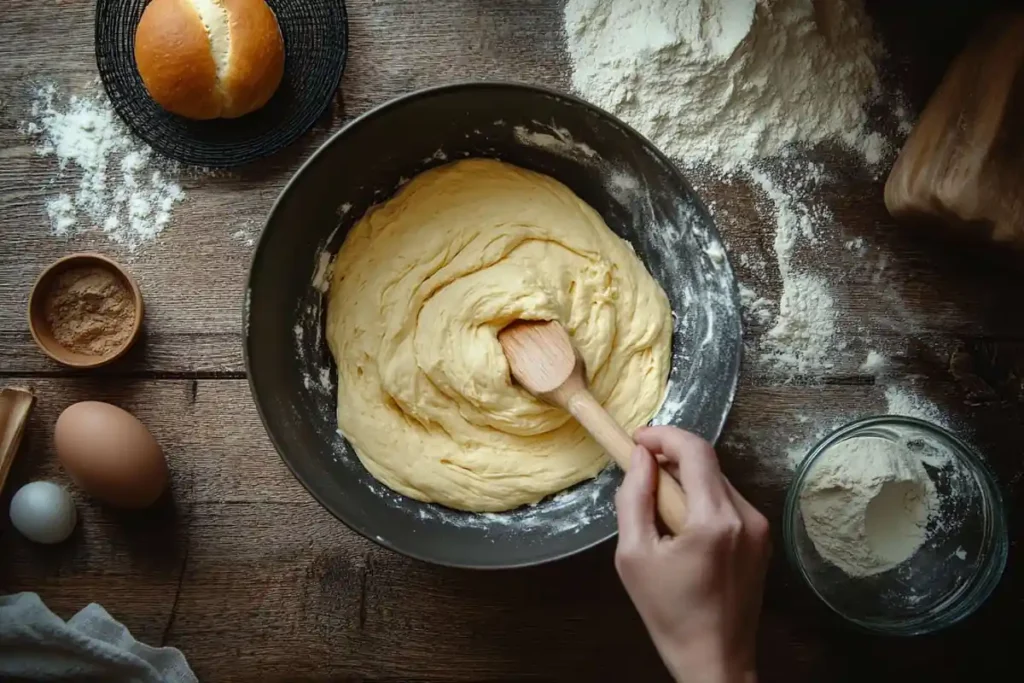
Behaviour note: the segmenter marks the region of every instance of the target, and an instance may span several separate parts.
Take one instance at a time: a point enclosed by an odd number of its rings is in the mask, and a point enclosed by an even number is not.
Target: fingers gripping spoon
[[[565,329],[557,321],[517,321],[499,332],[498,337],[515,380],[535,397],[562,408],[571,414],[624,471],[628,470],[635,442],[593,396],[588,389],[584,362],[577,354]],[[657,494],[657,508],[664,525],[675,534],[682,532],[687,512],[686,497],[678,482],[659,467]]]

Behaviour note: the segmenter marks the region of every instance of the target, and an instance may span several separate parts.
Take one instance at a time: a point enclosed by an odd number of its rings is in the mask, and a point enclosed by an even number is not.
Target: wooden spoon
[[[27,420],[35,399],[34,394],[31,389],[16,387],[5,387],[0,392],[0,494],[2,491],[21,440]]]
[[[628,470],[636,443],[592,395],[587,386],[585,364],[576,351],[565,329],[557,321],[517,321],[499,332],[498,339],[508,360],[513,378],[534,396],[568,411],[606,451],[624,471]],[[682,532],[687,513],[686,497],[679,483],[660,467],[657,494],[657,508],[663,524],[676,535]]]

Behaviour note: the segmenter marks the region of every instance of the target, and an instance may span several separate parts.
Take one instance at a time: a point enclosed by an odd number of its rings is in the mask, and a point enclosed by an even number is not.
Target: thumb
[[[615,497],[619,532],[619,544],[628,547],[643,546],[659,537],[655,523],[655,500],[657,467],[654,458],[648,450],[642,446],[636,446],[632,454],[630,467]]]

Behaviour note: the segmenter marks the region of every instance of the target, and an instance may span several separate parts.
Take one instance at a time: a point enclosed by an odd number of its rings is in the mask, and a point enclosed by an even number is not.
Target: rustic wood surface
[[[92,232],[66,241],[49,236],[43,201],[75,180],[56,177],[55,161],[39,157],[17,126],[28,114],[32,84],[53,81],[65,92],[96,92],[90,1],[5,0],[0,18],[0,384],[32,384],[40,398],[0,509],[0,592],[34,590],[64,618],[92,601],[101,603],[143,641],[180,647],[202,681],[664,680],[667,676],[614,574],[611,544],[554,565],[511,572],[478,573],[433,567],[383,550],[346,529],[310,498],[284,467],[265,435],[248,392],[240,355],[241,295],[252,247],[232,236],[240,229],[254,234],[278,192],[303,159],[346,121],[396,95],[427,85],[474,78],[521,80],[568,89],[559,2],[535,0],[349,0],[351,51],[337,104],[312,132],[277,157],[222,176],[185,179],[186,200],[161,238],[129,256]],[[894,641],[856,633],[836,620],[802,585],[777,545],[761,628],[760,655],[764,681],[957,681],[1006,674],[1017,660],[1024,594],[1016,541],[1024,515],[1024,316],[1024,282],[1013,264],[963,250],[893,224],[882,206],[882,183],[839,153],[824,153],[837,180],[827,192],[838,230],[816,265],[834,284],[840,324],[849,343],[827,376],[785,381],[748,362],[721,449],[724,469],[777,526],[789,473],[778,433],[792,434],[794,446],[811,437],[803,419],[825,424],[885,410],[884,384],[858,370],[868,348],[885,348],[892,359],[888,377],[934,402],[986,456],[999,478],[1009,506],[1013,545],[1007,575],[988,604],[972,619],[937,636]],[[12,490],[40,477],[66,482],[51,449],[52,426],[63,407],[86,398],[112,401],[138,414],[164,446],[174,474],[170,502],[147,513],[114,513],[77,495],[81,521],[72,540],[55,548],[31,545],[10,528],[5,516]],[[36,352],[26,326],[26,300],[32,281],[46,264],[71,250],[102,250],[128,262],[146,294],[146,341],[123,362],[95,374],[68,373]],[[976,16],[962,8],[941,13],[926,2],[870,4],[889,47],[887,78],[903,86],[913,107],[920,107]],[[745,186],[711,183],[704,193],[730,216],[720,221],[741,280],[760,283],[777,299],[770,228]],[[858,236],[870,247],[866,259],[841,246]],[[737,254],[768,263],[766,274],[738,263]],[[933,23],[924,31],[914,13]]]

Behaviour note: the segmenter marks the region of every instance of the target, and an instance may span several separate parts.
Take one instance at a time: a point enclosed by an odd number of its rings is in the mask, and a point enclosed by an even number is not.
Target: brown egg
[[[133,415],[115,406],[103,402],[87,401],[71,405],[60,415],[55,428],[55,445],[59,459],[73,481],[87,493],[113,506],[127,508],[142,508],[153,504],[160,496],[168,483],[168,468],[161,449],[147,428]]]

